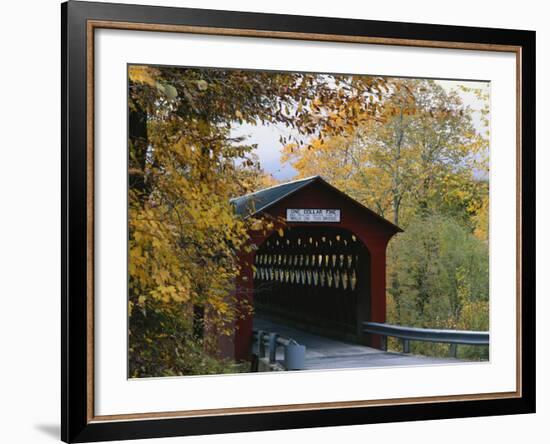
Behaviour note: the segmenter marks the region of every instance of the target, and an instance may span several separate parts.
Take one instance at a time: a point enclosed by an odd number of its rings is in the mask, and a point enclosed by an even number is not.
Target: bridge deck
[[[319,369],[360,368],[395,366],[430,365],[464,362],[453,358],[436,358],[393,352],[386,352],[366,346],[348,343],[302,331],[292,327],[260,318],[254,318],[254,329],[278,333],[282,336],[295,340],[300,344],[306,346],[306,370]],[[283,351],[280,346],[277,355],[277,360],[283,361]]]

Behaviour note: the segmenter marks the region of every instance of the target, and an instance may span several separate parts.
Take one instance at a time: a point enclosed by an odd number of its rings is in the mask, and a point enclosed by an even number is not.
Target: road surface
[[[284,337],[295,340],[299,344],[306,346],[306,370],[323,369],[358,368],[396,366],[431,365],[458,363],[465,362],[454,358],[435,358],[395,352],[387,352],[363,345],[349,343],[317,335],[278,323],[259,318],[254,318],[254,329],[269,332],[275,332]],[[284,357],[282,347],[278,347],[277,360],[282,362]]]

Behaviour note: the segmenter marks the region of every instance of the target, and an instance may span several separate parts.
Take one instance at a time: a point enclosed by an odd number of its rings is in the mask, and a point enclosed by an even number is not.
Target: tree
[[[304,148],[290,143],[285,149],[283,160],[291,163],[301,176],[307,177],[319,169],[325,174],[327,179],[398,225],[405,222],[420,211],[452,212],[466,221],[481,208],[486,185],[474,175],[487,170],[488,138],[476,131],[472,122],[473,111],[464,105],[459,95],[455,91],[448,92],[432,80],[395,80],[379,104],[377,118],[369,120],[359,127],[353,127],[346,133],[329,139],[317,138]]]
[[[393,285],[388,290],[388,322],[425,328],[433,328],[486,331],[489,326],[489,265],[488,246],[479,240],[466,228],[449,217],[436,216],[416,217],[410,222],[406,231],[391,242],[388,251],[389,272],[393,278]],[[417,353],[445,355],[448,351],[443,344],[415,343],[412,350]],[[487,349],[471,348],[462,348],[461,355],[471,358],[488,358]]]
[[[251,218],[244,220],[235,216],[229,198],[248,192],[262,182],[270,181],[260,169],[252,153],[253,148],[242,139],[230,137],[232,125],[245,122],[254,124],[278,122],[297,129],[301,137],[325,134],[334,136],[350,126],[366,122],[376,113],[377,105],[365,98],[381,96],[387,81],[374,77],[330,76],[217,69],[188,69],[165,67],[131,66],[129,72],[129,327],[130,374],[135,377],[218,372],[235,367],[216,358],[219,336],[231,336],[233,321],[250,313],[251,307],[232,296],[236,277],[240,271],[236,253],[252,248],[248,243],[248,232],[263,222]],[[151,352],[153,342],[159,353]],[[295,143],[306,143],[297,137]]]

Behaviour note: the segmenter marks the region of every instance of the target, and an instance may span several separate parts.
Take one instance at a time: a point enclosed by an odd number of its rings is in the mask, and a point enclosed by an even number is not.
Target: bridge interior
[[[254,309],[258,316],[330,338],[343,339],[353,342],[361,342],[360,321],[367,319],[370,306],[370,256],[366,247],[350,232],[340,228],[323,226],[303,228],[299,226],[285,229],[283,233],[274,233],[260,248],[255,255],[254,288]]]

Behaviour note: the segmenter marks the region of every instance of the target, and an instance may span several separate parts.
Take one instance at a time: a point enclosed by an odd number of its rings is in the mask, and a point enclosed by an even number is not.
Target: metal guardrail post
[[[380,343],[381,347],[381,350],[386,351],[387,351],[387,336],[383,335],[382,334]]]
[[[456,358],[457,356],[457,352],[458,344],[454,343],[451,343],[449,348],[449,352],[450,356]]]
[[[410,340],[406,339],[402,339],[403,354],[404,353],[410,353]]]
[[[262,330],[258,330],[257,336],[258,344],[258,356],[261,358],[265,356],[265,347],[263,339],[264,333]]]
[[[271,332],[273,333],[269,333],[268,351],[269,353],[269,362],[273,364],[276,360],[277,340],[278,335],[279,334]]]

